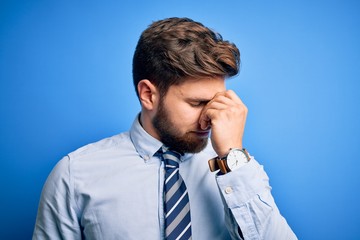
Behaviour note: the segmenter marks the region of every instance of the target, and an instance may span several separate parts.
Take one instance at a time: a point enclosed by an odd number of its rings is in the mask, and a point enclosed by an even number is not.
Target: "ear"
[[[137,88],[139,95],[139,97],[142,107],[147,110],[152,110],[157,107],[158,99],[158,91],[155,85],[150,82],[149,80],[145,79],[143,79],[138,83]]]

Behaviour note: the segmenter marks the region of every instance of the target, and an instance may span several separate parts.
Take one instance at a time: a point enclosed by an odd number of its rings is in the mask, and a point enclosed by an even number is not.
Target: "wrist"
[[[236,146],[225,148],[221,150],[216,151],[217,154],[219,159],[222,159],[226,157],[232,149],[238,149],[242,150],[242,148],[243,150],[242,145],[238,145]]]
[[[246,149],[235,148],[231,148],[228,153],[223,157],[218,157],[211,159],[208,161],[209,167],[211,172],[218,170],[219,170],[224,174],[235,170],[243,166],[249,162],[250,160],[250,156],[247,151]]]

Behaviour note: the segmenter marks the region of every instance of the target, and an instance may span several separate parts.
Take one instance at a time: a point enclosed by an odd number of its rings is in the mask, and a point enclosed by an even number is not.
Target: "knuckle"
[[[248,113],[248,109],[245,105],[244,108],[245,113]]]

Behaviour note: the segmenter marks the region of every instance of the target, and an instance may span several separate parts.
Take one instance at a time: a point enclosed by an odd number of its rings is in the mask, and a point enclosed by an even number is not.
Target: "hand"
[[[211,140],[214,149],[219,157],[224,157],[229,152],[230,148],[243,148],[242,141],[246,120],[248,110],[239,97],[231,90],[227,90],[229,91],[217,93],[214,97],[203,109],[199,119],[200,128],[204,130],[211,127],[212,131]]]

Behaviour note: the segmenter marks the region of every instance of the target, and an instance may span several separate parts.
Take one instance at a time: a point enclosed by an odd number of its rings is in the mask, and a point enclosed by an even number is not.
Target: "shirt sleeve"
[[[44,186],[40,200],[33,237],[32,240],[43,239],[65,239],[70,240],[77,239],[81,239],[81,231],[79,221],[76,213],[73,190],[74,190],[70,172],[70,161],[68,157],[64,157],[54,168],[48,178]]]
[[[226,224],[232,238],[233,239],[258,240],[262,239],[277,240],[292,240],[297,238],[287,223],[285,219],[280,213],[271,194],[271,188],[269,184],[269,179],[262,166],[253,158],[249,162],[249,163],[234,171],[223,175],[218,174],[216,177],[217,183],[224,203],[226,220]],[[239,227],[241,230],[241,236],[239,233]]]

